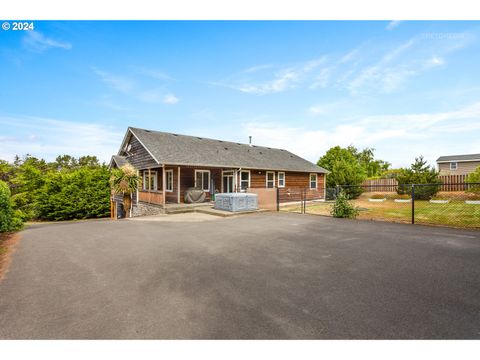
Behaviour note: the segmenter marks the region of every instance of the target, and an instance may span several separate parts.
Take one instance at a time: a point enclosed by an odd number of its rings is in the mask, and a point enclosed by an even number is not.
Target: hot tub
[[[235,212],[248,211],[253,211],[258,209],[258,201],[257,194],[247,193],[220,193],[215,195],[215,203],[214,208],[220,210]]]

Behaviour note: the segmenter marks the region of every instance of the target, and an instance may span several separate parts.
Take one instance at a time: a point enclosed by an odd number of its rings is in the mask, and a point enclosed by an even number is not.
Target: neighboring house
[[[441,175],[465,175],[475,171],[476,168],[480,166],[480,154],[468,154],[466,155],[460,155],[442,156],[437,159],[438,168]]]
[[[135,167],[143,180],[141,187],[134,196],[134,216],[159,212],[168,203],[184,203],[184,191],[191,187],[202,188],[206,193],[206,201],[211,201],[213,193],[248,191],[248,189],[279,189],[279,202],[298,201],[300,195],[292,197],[293,189],[304,188],[310,198],[325,199],[325,177],[328,171],[286,150],[198,137],[142,129],[129,127],[117,155],[112,156],[110,168],[120,167],[128,163]],[[114,196],[115,210],[121,202],[121,196]]]

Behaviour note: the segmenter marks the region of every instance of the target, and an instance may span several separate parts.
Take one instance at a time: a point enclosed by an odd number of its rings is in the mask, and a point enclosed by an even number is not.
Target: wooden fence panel
[[[398,183],[396,179],[376,179],[374,180],[365,180],[362,184],[362,186],[366,192],[393,192],[397,190]],[[465,185],[468,175],[464,174],[458,175],[443,175],[439,176],[440,182],[444,184],[440,186],[440,191],[462,191],[466,190],[466,185]]]
[[[362,184],[362,186],[366,192],[396,192],[398,184],[397,180],[392,178],[388,178],[386,179],[365,180]]]
[[[443,175],[439,176],[440,181],[444,184],[440,187],[440,191],[463,191],[466,189],[466,185],[465,185],[467,178],[468,175],[464,174],[459,174],[461,175]]]

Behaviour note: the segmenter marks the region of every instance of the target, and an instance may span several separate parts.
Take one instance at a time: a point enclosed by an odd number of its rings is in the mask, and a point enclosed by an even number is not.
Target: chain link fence
[[[300,201],[279,204],[279,210],[282,211],[330,216],[332,207],[337,195],[342,191],[347,195],[351,203],[360,210],[357,218],[361,219],[387,221],[416,224],[421,224],[480,229],[480,183],[465,183],[451,184],[456,191],[442,191],[446,189],[440,184],[410,184],[388,185],[345,185],[324,189],[325,199],[312,200],[303,195],[306,190],[302,188],[289,189],[300,197]]]

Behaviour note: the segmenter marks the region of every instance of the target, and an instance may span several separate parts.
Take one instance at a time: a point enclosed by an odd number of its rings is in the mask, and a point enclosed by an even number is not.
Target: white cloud
[[[395,92],[405,86],[413,78],[425,72],[446,64],[448,54],[462,49],[472,42],[473,35],[461,32],[461,37],[438,37],[421,34],[401,43],[393,44],[390,38],[387,43],[379,41],[363,43],[349,51],[339,54],[328,54],[313,60],[286,65],[263,65],[253,66],[230,76],[224,80],[212,84],[228,87],[247,94],[262,95],[284,92],[295,89],[299,89],[347,91],[352,95],[387,93]],[[398,26],[398,22],[392,22],[391,28]]]
[[[178,103],[180,99],[171,93],[167,93],[163,88],[151,88],[146,90],[138,85],[136,81],[128,77],[114,74],[95,68],[93,68],[94,72],[98,75],[102,82],[103,82],[113,89],[120,92],[128,95],[135,99],[145,103],[156,103],[173,104]],[[162,74],[158,73],[150,73],[150,76],[160,78]],[[109,103],[104,103],[104,105],[111,108],[111,102]]]
[[[85,123],[63,120],[45,118],[21,116],[0,116],[0,126],[7,132],[8,136],[2,140],[2,145],[0,149],[0,158],[11,161],[17,153],[21,156],[28,153],[52,161],[57,155],[68,154],[76,156],[89,155],[95,155],[102,161],[109,161],[112,154],[116,153],[123,137],[124,132],[110,126],[93,123]]]
[[[262,83],[252,84],[244,83],[233,87],[242,92],[260,95],[285,91],[293,87],[295,82],[298,80],[298,74],[294,70],[290,69],[285,69],[275,74],[273,79]]]
[[[152,78],[157,80],[166,81],[172,81],[176,79],[174,79],[166,73],[160,70],[156,69],[142,68],[144,67],[138,68],[139,67],[135,68],[135,69],[138,74],[144,75]]]
[[[459,137],[472,136],[476,138],[480,137],[480,124],[477,120],[480,116],[480,101],[460,109],[446,112],[372,116],[359,118],[344,124],[314,128],[308,128],[284,125],[274,122],[244,122],[242,138],[252,134],[256,144],[287,149],[314,162],[331,147],[337,145],[344,146],[353,145],[362,148],[367,146],[376,148],[378,156],[387,161],[392,162],[394,166],[408,166],[416,156],[423,154],[432,164],[438,156],[454,152],[462,153],[477,152],[469,141],[461,142],[451,142],[451,136]],[[320,106],[317,111],[324,111]]]
[[[340,63],[347,63],[351,61],[356,58],[357,55],[359,54],[361,46],[350,51],[340,58]]]
[[[123,76],[117,75],[95,68],[93,68],[94,72],[99,76],[102,82],[103,82],[113,89],[124,93],[128,93],[133,89],[134,83],[131,79]]]
[[[166,104],[175,104],[179,102],[181,100],[173,94],[168,94],[164,96],[163,101]]]
[[[346,88],[354,95],[361,93],[375,92],[392,93],[404,85],[409,79],[435,67],[445,64],[445,60],[439,56],[429,54],[430,50],[427,50],[427,55],[424,54],[425,50],[423,48],[424,44],[420,43],[415,39],[410,40],[392,49],[383,55],[380,60],[372,65],[367,65],[355,75],[344,78]],[[446,50],[440,48],[436,50],[441,52]]]
[[[391,21],[387,24],[386,29],[390,31],[398,27],[403,21],[397,20],[393,20],[395,21]]]
[[[427,60],[426,65],[430,67],[439,66],[445,64],[445,62],[443,58],[433,55],[430,59]]]
[[[321,115],[327,113],[327,109],[322,105],[315,105],[313,106],[312,106],[308,109],[310,113],[317,115]]]
[[[265,64],[261,65],[253,66],[249,68],[248,68],[243,71],[245,73],[251,73],[256,72],[262,70],[269,69],[275,67],[271,64]]]
[[[68,50],[72,48],[71,44],[67,42],[59,40],[55,40],[47,37],[41,33],[36,31],[27,31],[25,35],[22,40],[24,46],[29,50],[35,52],[41,53],[48,49],[53,48],[59,48],[63,49]]]
[[[311,106],[307,109],[310,114],[315,115],[322,115],[331,114],[337,112],[338,108],[345,107],[346,104],[345,101],[332,101],[334,102],[329,102],[319,103]]]
[[[321,58],[311,60],[288,66],[259,65],[248,68],[230,77],[226,80],[215,84],[232,88],[244,93],[260,95],[283,92],[294,88],[299,84],[305,81],[306,77],[320,67],[326,61],[326,57],[319,57]],[[251,78],[254,76],[264,75],[265,79]]]

